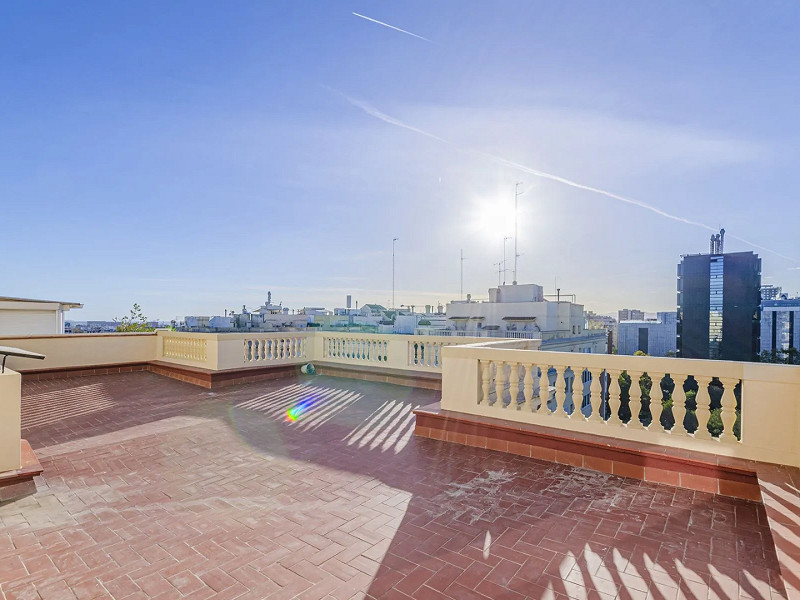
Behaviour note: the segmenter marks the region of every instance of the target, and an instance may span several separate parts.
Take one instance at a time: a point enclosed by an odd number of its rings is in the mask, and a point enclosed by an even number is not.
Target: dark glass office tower
[[[749,361],[757,359],[760,341],[760,304],[761,260],[754,252],[721,253],[686,255],[678,267],[678,302],[677,355],[686,358],[693,358]]]

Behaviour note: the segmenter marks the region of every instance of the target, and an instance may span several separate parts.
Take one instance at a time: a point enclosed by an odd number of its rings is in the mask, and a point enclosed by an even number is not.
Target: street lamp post
[[[513,280],[513,284],[517,285],[517,260],[519,256],[517,243],[518,237],[518,221],[517,217],[518,201],[518,197],[521,195],[519,191],[519,187],[523,183],[518,181],[515,185],[515,195],[514,218],[514,261]]]
[[[504,275],[503,285],[505,285],[505,276],[507,272],[506,246],[507,240],[512,239],[511,236],[508,236],[503,238],[503,277]],[[516,271],[515,273],[515,279],[516,277]]]
[[[395,243],[400,238],[394,237],[392,241],[392,310],[395,306]]]

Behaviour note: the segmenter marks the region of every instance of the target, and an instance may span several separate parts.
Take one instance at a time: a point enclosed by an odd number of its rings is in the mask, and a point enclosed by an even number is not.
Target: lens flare
[[[314,403],[314,399],[307,399],[298,403],[291,408],[287,410],[286,417],[286,422],[296,422],[306,411],[312,407]]]

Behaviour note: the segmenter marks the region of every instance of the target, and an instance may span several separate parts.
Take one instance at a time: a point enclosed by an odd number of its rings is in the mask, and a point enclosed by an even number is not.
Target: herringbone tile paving
[[[435,401],[437,393],[374,383],[322,377],[249,384],[211,392],[145,372],[25,383],[23,406],[24,435],[37,451],[45,469],[37,495],[0,507],[0,589],[5,599],[140,598],[406,598],[492,599],[557,598],[780,598],[775,555],[760,505],[595,473],[494,452],[413,437],[412,408]]]

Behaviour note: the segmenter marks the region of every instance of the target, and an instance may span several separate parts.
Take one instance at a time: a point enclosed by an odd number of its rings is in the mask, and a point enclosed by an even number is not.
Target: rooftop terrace
[[[779,598],[784,592],[765,511],[760,503],[642,481],[501,452],[415,436],[412,409],[439,401],[440,391],[321,376],[253,382],[210,390],[144,371],[88,377],[23,381],[23,435],[35,449],[44,469],[35,495],[0,507],[0,597],[15,598],[404,598],[655,598]]]

